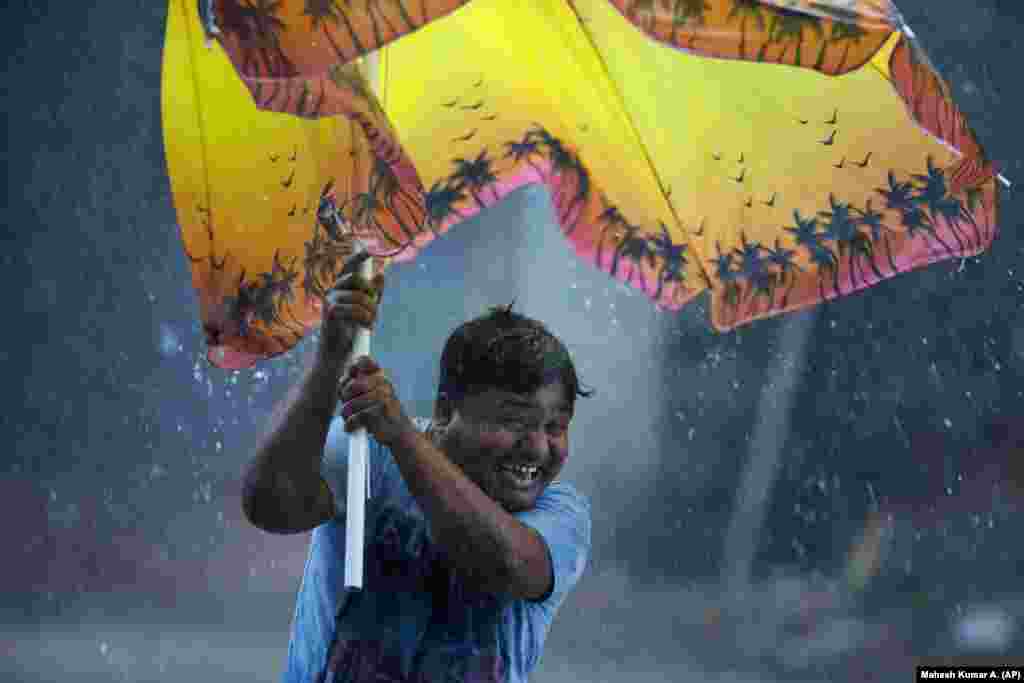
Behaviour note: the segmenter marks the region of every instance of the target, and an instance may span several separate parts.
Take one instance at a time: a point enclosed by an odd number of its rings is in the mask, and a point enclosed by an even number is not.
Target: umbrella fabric
[[[628,2],[603,0],[454,1],[214,0],[209,4],[213,47],[206,46],[195,2],[172,0],[164,72],[164,122],[170,173],[185,243],[217,364],[240,366],[289,349],[316,320],[319,293],[341,265],[333,255],[347,243],[312,215],[324,194],[344,228],[369,241],[382,266],[415,258],[434,239],[526,183],[546,185],[563,235],[580,258],[647,294],[660,308],[678,310],[703,291],[710,291],[712,324],[719,331],[849,294],[928,263],[981,253],[995,238],[998,195],[994,167],[894,6],[885,0],[692,0]],[[370,52],[380,55],[380,84],[371,89],[358,63]]]

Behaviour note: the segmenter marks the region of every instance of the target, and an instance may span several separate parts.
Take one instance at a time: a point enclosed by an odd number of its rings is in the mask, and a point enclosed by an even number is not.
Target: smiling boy
[[[566,347],[540,323],[500,307],[457,328],[445,344],[433,421],[418,424],[407,416],[383,370],[368,356],[349,363],[356,328],[375,322],[382,279],[371,285],[351,272],[327,295],[317,359],[245,473],[244,508],[250,523],[271,533],[314,532],[296,606],[284,682],[293,683],[436,682],[523,682],[537,665],[555,612],[582,575],[590,549],[591,521],[588,501],[570,485],[557,479],[569,453],[569,430],[577,396],[584,396]],[[363,426],[370,434],[371,496],[367,504],[364,590],[343,589],[347,433]],[[331,420],[340,397],[342,417]]]

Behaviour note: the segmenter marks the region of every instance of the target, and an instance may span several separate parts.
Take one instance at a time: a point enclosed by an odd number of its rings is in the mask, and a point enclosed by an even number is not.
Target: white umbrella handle
[[[365,535],[365,502],[370,496],[370,478],[368,434],[365,429],[359,429],[350,436],[346,508],[345,588],[362,590],[363,586]],[[380,94],[380,64],[379,51],[366,56],[361,65],[375,96]],[[370,330],[363,328],[358,331],[355,338],[352,355],[353,360],[370,353]],[[368,282],[373,278],[373,258],[367,258],[361,265],[360,274]]]
[[[365,506],[370,493],[369,466],[369,444],[367,430],[363,427],[350,435],[349,449],[346,506],[345,588],[363,589],[364,552],[365,540]],[[369,355],[371,337],[369,328],[361,328],[356,334],[351,357],[353,361],[363,356]],[[373,278],[373,258],[367,258],[361,265],[360,274],[367,282]]]

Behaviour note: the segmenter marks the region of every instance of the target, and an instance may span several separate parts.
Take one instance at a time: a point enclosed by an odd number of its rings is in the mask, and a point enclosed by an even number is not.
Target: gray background
[[[491,304],[509,302],[550,324],[574,352],[582,379],[599,393],[579,406],[567,474],[594,502],[594,555],[587,574],[558,617],[535,681],[906,681],[915,656],[1024,656],[1024,557],[1019,540],[1024,507],[1024,339],[1021,213],[1012,195],[1004,194],[1000,236],[989,254],[905,275],[829,305],[718,336],[709,329],[704,302],[668,315],[573,257],[552,223],[545,194],[527,189],[482,217],[502,229],[461,227],[418,264],[394,268],[374,349],[415,413],[429,411],[440,347],[449,329]],[[238,476],[274,406],[298,375],[310,345],[252,371],[229,373],[206,367],[185,257],[177,237],[162,149],[158,96],[165,2],[19,3],[4,14],[8,184],[0,275],[14,307],[3,327],[4,406],[0,413],[0,505],[5,551],[0,570],[0,679],[23,681],[270,681],[279,677],[308,536],[273,537],[247,527],[240,515]],[[1024,183],[1019,50],[1024,9],[1010,0],[904,0],[899,6],[948,80],[982,141],[1010,178]],[[872,510],[893,518],[880,574],[859,594],[837,589],[852,545]]]

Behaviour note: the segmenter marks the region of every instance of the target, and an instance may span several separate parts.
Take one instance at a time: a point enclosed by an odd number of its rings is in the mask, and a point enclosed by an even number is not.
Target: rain
[[[534,681],[718,681],[725,683],[904,681],[920,660],[1024,661],[1024,337],[1021,210],[1012,192],[1003,193],[999,237],[987,253],[906,273],[853,296],[721,334],[711,331],[704,299],[676,313],[658,312],[646,298],[574,258],[554,222],[549,197],[530,187],[453,230],[416,262],[391,269],[373,347],[411,415],[429,415],[437,386],[439,350],[451,328],[492,305],[515,302],[515,309],[545,322],[566,342],[593,397],[579,402],[572,429],[572,454],[563,476],[591,498],[594,546],[587,572],[556,618]],[[309,535],[270,536],[246,523],[240,505],[240,474],[277,406],[308,365],[316,334],[283,356],[246,371],[221,371],[209,365],[188,264],[176,227],[160,134],[160,62],[166,3],[40,3],[21,9],[8,45],[9,199],[2,277],[21,293],[0,352],[9,378],[0,483],[9,561],[4,565],[0,620],[6,643],[0,678],[22,683],[140,681],[266,681],[279,679]],[[898,4],[1006,177],[1024,183],[1024,140],[1017,128],[1024,95],[1015,87],[1024,9],[1001,0],[901,0]]]

